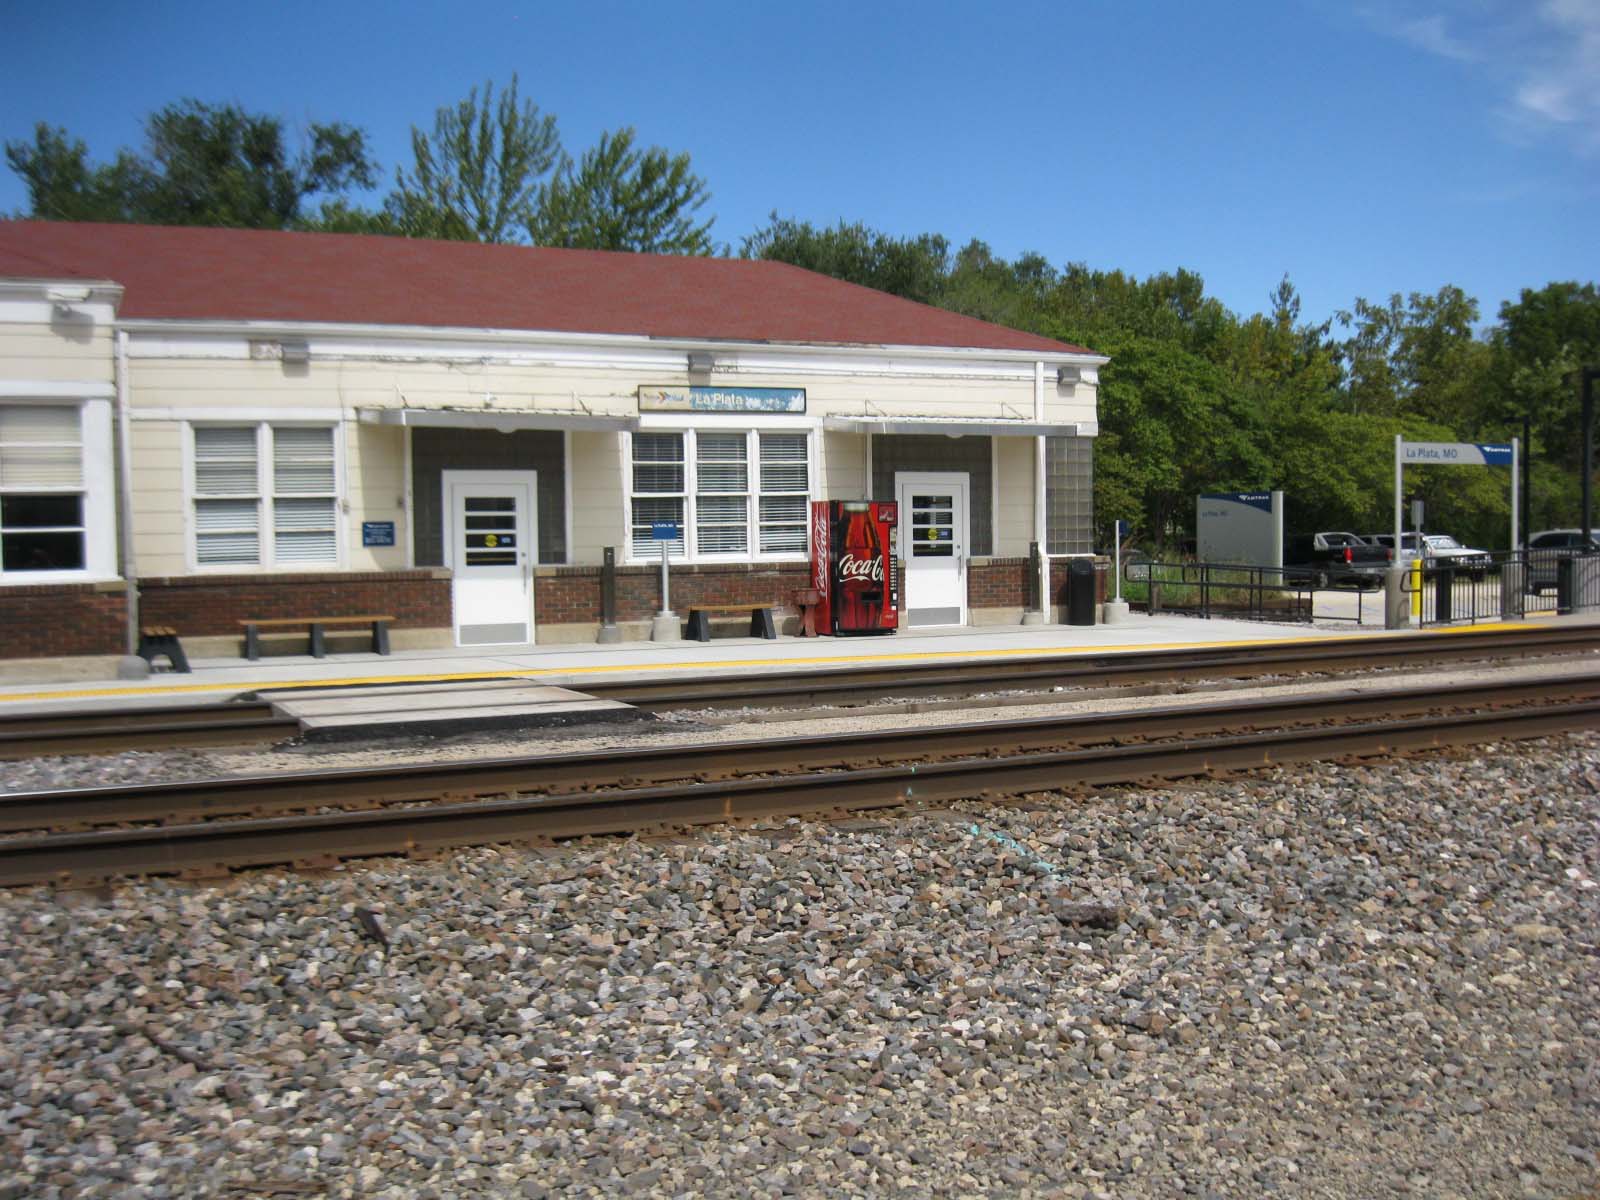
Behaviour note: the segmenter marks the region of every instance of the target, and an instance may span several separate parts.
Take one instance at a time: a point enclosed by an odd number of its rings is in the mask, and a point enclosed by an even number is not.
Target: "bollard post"
[[[1046,620],[1045,609],[1043,597],[1044,587],[1042,580],[1043,563],[1038,542],[1030,542],[1027,577],[1026,600],[1022,621],[1024,625],[1044,624]]]
[[[1410,605],[1406,585],[1408,570],[1403,565],[1393,565],[1386,571],[1384,582],[1384,613],[1386,629],[1397,629],[1409,627],[1410,622]]]
[[[616,574],[615,547],[604,547],[601,577],[601,625],[597,640],[598,644],[616,644],[621,640],[616,621]]]

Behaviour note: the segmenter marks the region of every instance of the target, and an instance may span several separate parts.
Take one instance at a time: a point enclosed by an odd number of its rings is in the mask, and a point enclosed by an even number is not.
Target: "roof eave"
[[[742,349],[774,349],[830,355],[895,355],[911,357],[1099,366],[1109,362],[1109,357],[1063,344],[1060,349],[817,342],[538,330],[216,318],[173,318],[121,317],[115,326],[132,334],[177,334],[256,337],[305,336],[317,335],[378,340],[433,340],[445,343],[572,345],[593,347],[703,350],[736,353]]]

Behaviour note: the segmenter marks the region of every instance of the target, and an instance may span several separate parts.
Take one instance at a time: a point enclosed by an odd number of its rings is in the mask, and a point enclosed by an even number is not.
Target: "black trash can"
[[[1447,623],[1453,620],[1453,597],[1455,578],[1455,570],[1450,567],[1440,567],[1435,574],[1435,619],[1441,623]]]
[[[1093,560],[1076,558],[1069,561],[1067,588],[1067,618],[1070,625],[1095,625],[1096,587],[1096,573]]]

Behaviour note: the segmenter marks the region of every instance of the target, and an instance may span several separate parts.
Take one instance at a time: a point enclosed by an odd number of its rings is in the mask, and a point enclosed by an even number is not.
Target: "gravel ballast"
[[[247,1195],[414,1196],[672,1195],[677,1196],[1588,1196],[1600,1185],[1600,735],[1580,735],[1393,762],[1309,766],[1163,790],[1126,789],[827,823],[795,820],[671,839],[592,839],[549,850],[479,849],[432,861],[375,860],[314,876],[255,871],[218,887],[147,881],[96,893],[0,893],[0,1198]]]

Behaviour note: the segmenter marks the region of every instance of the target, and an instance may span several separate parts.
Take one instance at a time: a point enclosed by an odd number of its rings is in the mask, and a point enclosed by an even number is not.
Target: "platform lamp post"
[[[1592,481],[1594,438],[1594,383],[1600,376],[1600,367],[1587,367],[1582,370],[1582,470],[1581,485],[1584,547],[1588,547],[1591,543],[1593,522],[1592,517]]]

